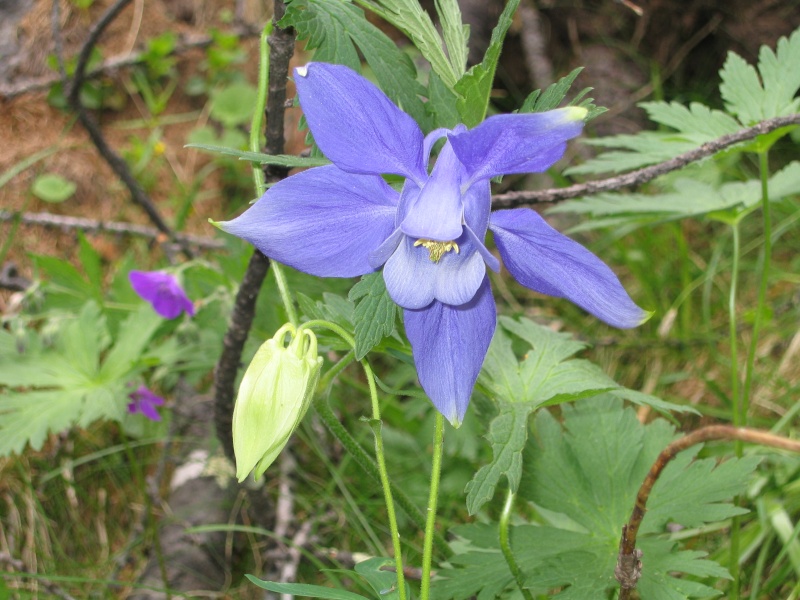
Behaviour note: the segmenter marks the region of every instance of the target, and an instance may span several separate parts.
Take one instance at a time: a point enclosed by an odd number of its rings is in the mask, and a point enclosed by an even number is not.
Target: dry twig
[[[800,441],[792,440],[764,431],[724,425],[712,425],[698,429],[671,443],[660,453],[641,486],[637,495],[634,509],[628,522],[623,528],[615,576],[621,585],[619,600],[629,600],[631,591],[635,588],[642,571],[641,551],[636,548],[636,540],[638,531],[646,512],[646,504],[657,480],[669,462],[681,452],[696,444],[714,440],[736,440],[800,453]]]

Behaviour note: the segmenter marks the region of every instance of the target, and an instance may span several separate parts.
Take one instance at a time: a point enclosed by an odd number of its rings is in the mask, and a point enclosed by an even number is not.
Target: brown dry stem
[[[696,444],[717,440],[736,440],[800,453],[800,441],[793,440],[765,431],[725,425],[712,425],[698,429],[671,443],[660,453],[644,480],[637,495],[634,509],[628,522],[623,528],[615,576],[621,585],[619,600],[629,600],[631,591],[635,588],[642,571],[641,551],[636,548],[636,540],[639,529],[646,512],[646,505],[653,487],[666,466],[681,452]]]

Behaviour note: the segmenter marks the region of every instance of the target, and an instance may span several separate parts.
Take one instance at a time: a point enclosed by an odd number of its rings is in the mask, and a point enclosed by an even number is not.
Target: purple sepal
[[[493,212],[491,216],[490,228],[494,233],[495,242],[506,268],[521,284],[542,294],[566,298],[608,324],[620,328],[631,328],[639,325],[648,319],[650,314],[637,306],[629,296],[612,270],[595,255],[578,243],[555,230],[535,211],[523,208]]]

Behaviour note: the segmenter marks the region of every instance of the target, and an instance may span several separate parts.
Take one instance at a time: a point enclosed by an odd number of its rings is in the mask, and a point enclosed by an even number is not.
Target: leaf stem
[[[768,286],[772,249],[772,234],[771,211],[768,188],[769,169],[768,164],[768,151],[759,152],[759,165],[761,185],[761,194],[764,236],[763,258],[756,310],[746,366],[744,386],[742,397],[743,420],[742,425],[747,425],[747,416],[752,388],[755,359],[766,300],[766,294]]]
[[[397,574],[397,588],[399,600],[406,600],[406,589],[399,530],[397,524],[392,488],[386,467],[381,428],[381,415],[375,377],[367,360],[363,358],[360,362],[366,376],[369,388],[373,415],[370,423],[375,439],[375,450],[378,474],[383,490],[389,522]],[[313,320],[303,324],[300,328],[325,327],[338,335],[355,350],[355,340],[344,328],[332,322],[321,320]],[[344,429],[334,416],[337,425],[334,429],[340,433]],[[354,447],[360,448],[355,440],[352,440]],[[328,425],[332,432],[335,430]]]
[[[740,237],[739,220],[731,225],[733,236],[733,248],[731,280],[728,303],[728,309],[731,362],[731,387],[732,419],[735,427],[743,426],[742,409],[743,404],[739,389],[738,356],[738,339],[736,301],[739,271],[740,247]],[[730,600],[739,600],[740,574],[738,558],[739,553],[741,524],[739,519],[736,515],[732,520],[731,528],[730,557],[729,567],[733,580],[731,585]],[[734,445],[736,456],[741,458],[743,451],[742,441],[737,440]],[[733,501],[738,505],[738,497]]]
[[[515,498],[515,493],[509,488],[499,523],[499,537],[501,550],[508,566],[515,579],[517,585],[525,600],[534,600],[530,591],[524,587],[524,575],[517,562],[513,554],[510,543],[509,534],[509,522]]]
[[[435,417],[434,441],[433,446],[431,479],[423,551],[423,557],[420,596],[421,600],[428,600],[430,595],[431,572],[432,562],[432,549],[435,532],[435,526],[443,450],[444,430],[444,419],[442,414],[437,411]]]

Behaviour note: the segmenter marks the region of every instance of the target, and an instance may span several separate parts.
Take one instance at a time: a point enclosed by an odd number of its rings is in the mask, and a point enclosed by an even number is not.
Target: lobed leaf
[[[377,272],[363,276],[361,280],[353,286],[348,295],[348,300],[356,303],[353,311],[354,335],[356,344],[355,353],[356,360],[360,360],[385,337],[391,335],[395,329],[397,306],[388,295],[382,272]]]

